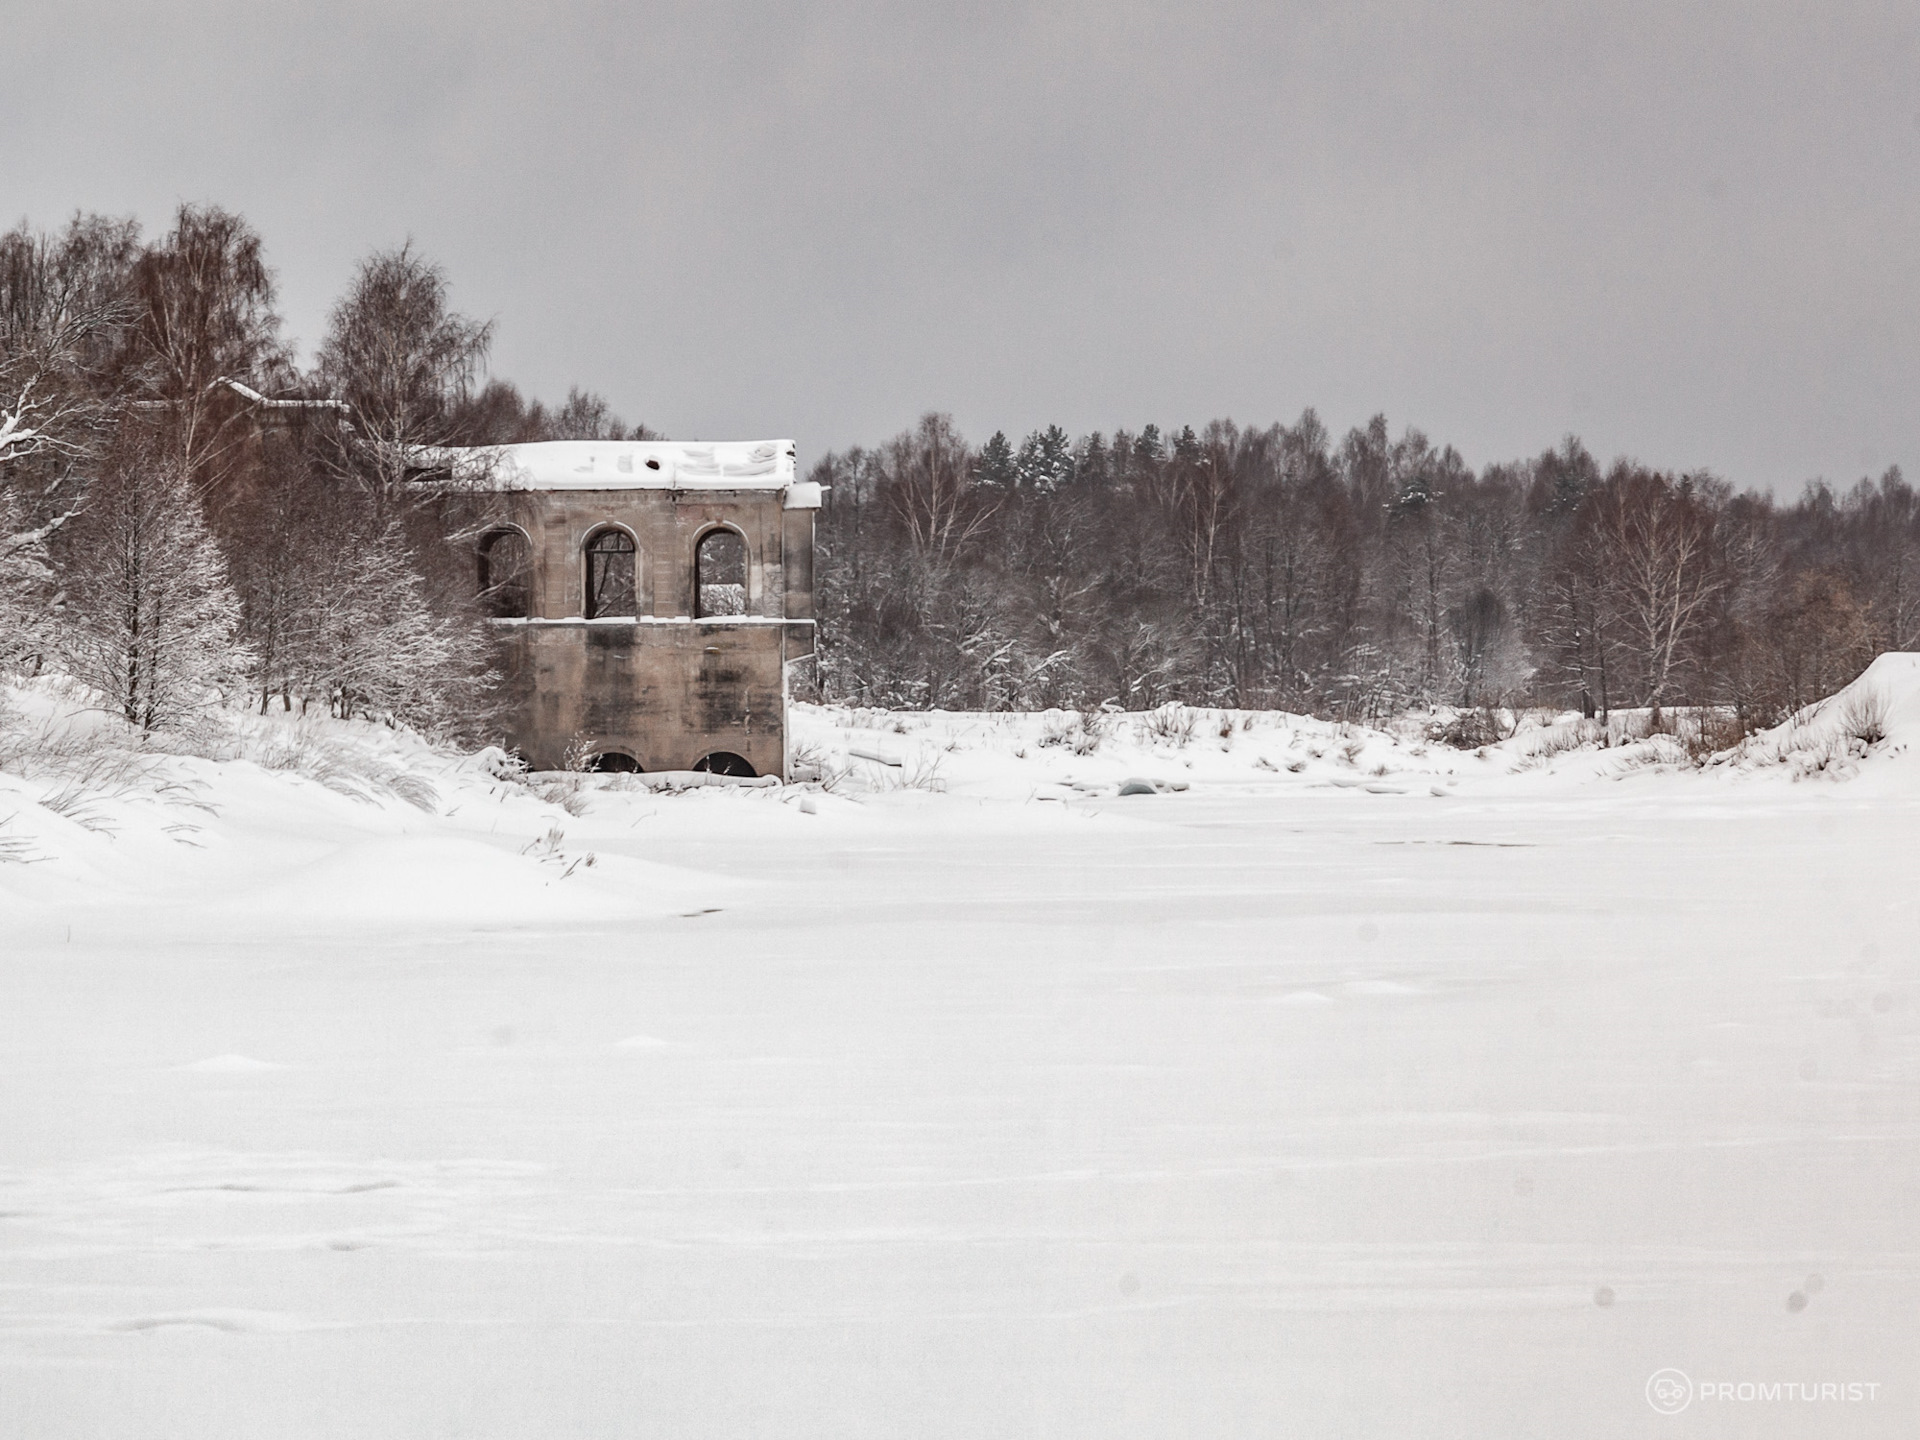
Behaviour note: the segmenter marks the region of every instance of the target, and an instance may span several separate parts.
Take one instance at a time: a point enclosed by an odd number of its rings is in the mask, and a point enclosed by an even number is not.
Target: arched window
[[[732,530],[716,529],[701,540],[696,552],[696,612],[698,617],[741,616],[747,614],[746,549],[742,536]]]
[[[527,618],[530,614],[531,547],[525,536],[516,530],[502,529],[484,535],[479,548],[479,573],[480,597],[488,612],[495,618]]]
[[[636,615],[635,548],[633,540],[620,530],[608,529],[595,534],[586,544],[586,618]]]

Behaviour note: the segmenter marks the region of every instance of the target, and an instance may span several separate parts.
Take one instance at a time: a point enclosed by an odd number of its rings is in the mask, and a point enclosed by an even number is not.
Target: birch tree
[[[140,401],[203,494],[222,490],[242,458],[249,434],[239,396],[225,382],[238,382],[259,393],[283,387],[294,379],[289,354],[280,336],[273,275],[266,265],[262,239],[243,217],[215,206],[181,205],[172,231],[142,254],[133,271],[135,310],[132,380]]]
[[[938,564],[948,560],[982,531],[1001,501],[974,484],[974,457],[948,415],[928,413],[916,427],[889,442],[881,453],[881,493],[915,548]]]
[[[1699,476],[1678,480],[1623,463],[1588,497],[1585,536],[1587,559],[1595,578],[1605,634],[1630,663],[1643,703],[1657,708],[1670,698],[1727,579],[1715,556],[1715,515],[1702,494]]]
[[[349,404],[356,428],[344,457],[344,468],[369,489],[382,511],[399,501],[419,449],[459,443],[459,412],[484,368],[493,326],[461,315],[450,306],[450,285],[445,270],[415,252],[410,241],[396,249],[377,252],[359,264],[346,296],[334,307],[318,357],[318,377],[329,393]]]

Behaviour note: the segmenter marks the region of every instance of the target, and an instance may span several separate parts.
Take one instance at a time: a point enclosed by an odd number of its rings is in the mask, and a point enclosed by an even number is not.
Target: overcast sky
[[[359,256],[410,236],[450,270],[459,308],[498,320],[494,370],[551,401],[577,381],[675,438],[793,435],[807,453],[886,438],[927,408],[947,409],[976,443],[995,431],[1290,420],[1310,405],[1338,432],[1380,410],[1483,463],[1535,452],[1576,431],[1596,450],[1782,488],[1920,462],[1920,4],[1880,4],[1131,4],[440,4],[100,3],[0,0],[0,198],[13,218],[48,226],[77,208],[135,214],[155,233],[181,199],[239,209],[265,234],[290,330],[309,352]]]

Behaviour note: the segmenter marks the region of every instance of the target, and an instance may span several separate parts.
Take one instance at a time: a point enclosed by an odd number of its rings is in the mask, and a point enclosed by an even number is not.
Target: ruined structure
[[[795,446],[782,440],[756,443],[548,442],[451,453],[448,468],[480,497],[476,580],[506,643],[513,712],[510,741],[536,770],[586,762],[595,768],[648,771],[702,769],[732,774],[785,775],[788,667],[813,655],[813,539],[821,486],[796,479]]]

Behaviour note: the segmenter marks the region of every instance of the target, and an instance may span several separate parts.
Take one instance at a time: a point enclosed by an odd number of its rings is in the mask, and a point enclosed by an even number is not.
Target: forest
[[[898,709],[1145,709],[1173,701],[1375,722],[1412,710],[1443,709],[1462,743],[1476,743],[1518,707],[1708,709],[1729,741],[1841,686],[1880,651],[1920,649],[1920,500],[1896,468],[1840,488],[1815,479],[1791,502],[1622,457],[1603,465],[1572,435],[1528,458],[1471,468],[1455,449],[1379,417],[1338,437],[1309,409],[1292,423],[1249,428],[1225,419],[1072,437],[1058,426],[974,445],[937,411],[889,441],[822,455],[809,475],[829,487],[819,531],[820,658],[802,697]],[[546,440],[660,438],[578,387],[551,408],[487,371],[493,326],[456,311],[445,271],[407,244],[363,259],[305,371],[285,338],[262,239],[243,217],[213,206],[182,206],[165,234],[145,240],[134,221],[84,214],[49,232],[22,224],[0,238],[0,672],[73,676],[143,732],[182,727],[222,703],[326,709],[473,739],[489,737],[497,673],[467,525],[457,502],[406,483],[421,448]]]
[[[1840,491],[1817,480],[1786,506],[1708,473],[1669,473],[1623,458],[1604,467],[1571,435],[1532,458],[1474,469],[1411,427],[1395,438],[1383,416],[1336,439],[1310,409],[1293,424],[1246,429],[1227,419],[1166,432],[1153,425],[1073,441],[1055,426],[1014,445],[997,433],[976,451],[937,413],[883,446],[824,456],[813,476],[832,487],[822,523],[823,690],[832,698],[911,708],[1151,707],[1167,701],[1299,712],[1371,722],[1415,708],[1445,707],[1483,718],[1520,705],[1579,709],[1590,715],[1622,707],[1711,707],[1734,739],[1840,687],[1879,652],[1920,646],[1920,501],[1896,468]]]

